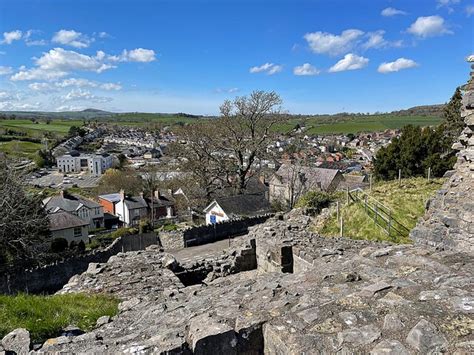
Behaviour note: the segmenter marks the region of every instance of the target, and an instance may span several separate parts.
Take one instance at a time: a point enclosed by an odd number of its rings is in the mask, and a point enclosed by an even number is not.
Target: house
[[[166,196],[161,191],[155,191],[153,198],[149,197],[149,198],[145,197],[145,199],[148,204],[148,208],[150,220],[155,220],[167,219],[175,217],[175,213],[174,202],[170,196]]]
[[[288,164],[283,164],[271,178],[269,184],[269,192],[270,202],[280,202],[284,201],[288,202],[292,201],[297,195],[299,196],[311,190],[320,190],[326,192],[330,192],[335,191],[344,178],[340,170],[306,166],[300,166]]]
[[[88,231],[89,223],[71,213],[63,211],[57,211],[59,212],[50,213],[48,216],[50,224],[50,230],[52,239],[62,238],[66,240],[69,244],[72,242],[78,243],[79,241],[88,242]]]
[[[66,191],[61,191],[59,195],[53,196],[46,198],[42,201],[46,211],[50,214],[58,212],[68,212],[80,218],[88,224],[90,229],[100,228],[104,226],[104,215],[102,206],[96,202],[77,195],[67,193]]]
[[[74,151],[67,154],[60,156],[56,159],[59,172],[64,173],[80,173],[81,171],[85,171],[92,175],[99,176],[103,174],[106,170],[112,167],[113,163],[113,157],[106,153],[99,155],[84,155]]]
[[[119,217],[119,220],[126,226],[134,226],[138,225],[140,221],[148,218],[148,204],[143,197],[143,195],[137,196],[126,196],[124,191],[122,190],[118,193],[108,194],[99,196],[99,201],[105,211]]]
[[[214,224],[230,220],[267,214],[271,212],[271,206],[263,194],[243,194],[233,196],[217,198],[204,209],[204,212],[206,216],[206,224]]]
[[[162,154],[160,150],[156,148],[153,148],[153,149],[146,151],[143,156],[144,159],[154,159],[158,158],[162,156]]]

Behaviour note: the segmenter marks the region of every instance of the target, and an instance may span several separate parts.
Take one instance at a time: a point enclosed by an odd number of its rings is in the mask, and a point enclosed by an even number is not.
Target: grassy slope
[[[385,182],[375,185],[370,195],[392,210],[394,218],[408,228],[411,229],[415,226],[419,217],[423,215],[425,203],[428,198],[433,195],[435,191],[439,190],[443,182],[443,179],[436,179],[429,182],[425,179],[421,178],[403,179],[400,187],[398,182]],[[389,238],[388,235],[367,216],[362,206],[353,202],[349,207],[343,205],[342,211],[344,222],[344,234],[355,239],[384,240],[392,241],[402,243],[409,243],[410,239]],[[334,214],[326,223],[320,232],[322,235],[333,236],[339,235],[339,226]]]
[[[26,158],[33,159],[37,151],[44,147],[39,143],[28,142],[22,141],[9,141],[7,142],[0,142],[0,151],[4,152],[7,156],[19,158]]]
[[[49,338],[60,335],[60,331],[69,325],[74,325],[85,331],[91,330],[94,326],[98,318],[105,315],[112,316],[116,314],[119,301],[108,296],[98,295],[71,294],[46,296],[29,295],[22,294],[15,296],[0,296],[0,338],[16,328],[25,328],[30,331],[33,342],[42,342]]]

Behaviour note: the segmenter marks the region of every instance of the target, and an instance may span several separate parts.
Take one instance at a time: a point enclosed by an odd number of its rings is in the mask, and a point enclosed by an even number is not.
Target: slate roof
[[[98,197],[107,201],[114,203],[116,203],[120,201],[121,197],[120,193],[111,193],[113,194],[109,194],[99,195]]]
[[[147,208],[148,205],[144,198],[139,196],[127,196],[125,199],[125,203],[129,210],[134,209]]]
[[[316,167],[312,167],[304,166],[295,167],[289,164],[284,164],[277,170],[276,174],[283,185],[288,184],[296,172],[303,174],[307,181],[308,185],[320,186],[322,190],[326,191],[329,187],[332,182],[340,171],[336,169],[328,169]]]
[[[270,204],[266,198],[261,194],[243,194],[233,196],[217,198],[204,210],[205,213],[212,208],[214,202],[218,204],[230,218],[235,217],[254,216],[266,214],[271,212],[271,208]]]
[[[90,224],[89,223],[70,213],[62,211],[63,212],[58,212],[52,213],[48,215],[50,223],[50,231],[54,231],[68,229],[76,227],[86,226]]]
[[[101,205],[94,201],[83,198],[77,195],[65,195],[64,196],[58,195],[46,198],[43,201],[45,208],[48,212],[55,212],[61,210],[69,212],[73,212],[77,210],[82,206],[84,206],[90,209],[95,208],[101,207]]]

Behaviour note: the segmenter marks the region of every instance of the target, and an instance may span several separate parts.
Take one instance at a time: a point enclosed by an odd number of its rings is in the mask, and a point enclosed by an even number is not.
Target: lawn
[[[38,150],[42,149],[43,145],[39,143],[28,142],[24,141],[10,141],[6,142],[0,142],[0,151],[4,152],[8,157],[23,158],[34,159],[35,156]]]
[[[400,186],[397,181],[379,183],[374,186],[372,193],[369,193],[370,197],[374,198],[387,207],[392,210],[392,217],[410,230],[415,226],[418,219],[423,215],[426,201],[431,196],[440,189],[444,179],[434,179],[429,182],[423,178],[402,179]],[[394,235],[388,236],[365,212],[363,205],[353,202],[348,206],[342,201],[342,213],[344,224],[344,235],[354,239],[362,239],[384,241],[390,241],[400,243],[410,243],[409,238],[401,238]],[[340,228],[335,212],[319,232],[323,235],[330,236],[335,236],[339,235]]]
[[[61,334],[61,330],[70,325],[74,325],[85,331],[90,331],[95,325],[98,318],[105,315],[109,316],[113,316],[117,313],[119,300],[115,299],[110,296],[100,295],[70,294],[45,296],[20,294],[15,296],[0,296],[0,338],[17,328],[24,328],[28,330],[34,343],[40,343],[52,337],[56,337]]]

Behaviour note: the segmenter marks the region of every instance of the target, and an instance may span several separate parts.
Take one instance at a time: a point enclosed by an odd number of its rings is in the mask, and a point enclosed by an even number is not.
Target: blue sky
[[[247,94],[254,90],[275,90],[282,96],[285,109],[292,113],[317,113],[390,111],[416,105],[440,103],[448,100],[456,87],[466,81],[470,69],[465,59],[474,52],[474,0],[322,0],[304,1],[296,0],[278,1],[254,0],[188,1],[96,0],[92,1],[2,0],[0,4],[0,110],[78,110],[90,107],[116,111],[167,112],[186,112],[200,114],[215,114],[224,99]]]

